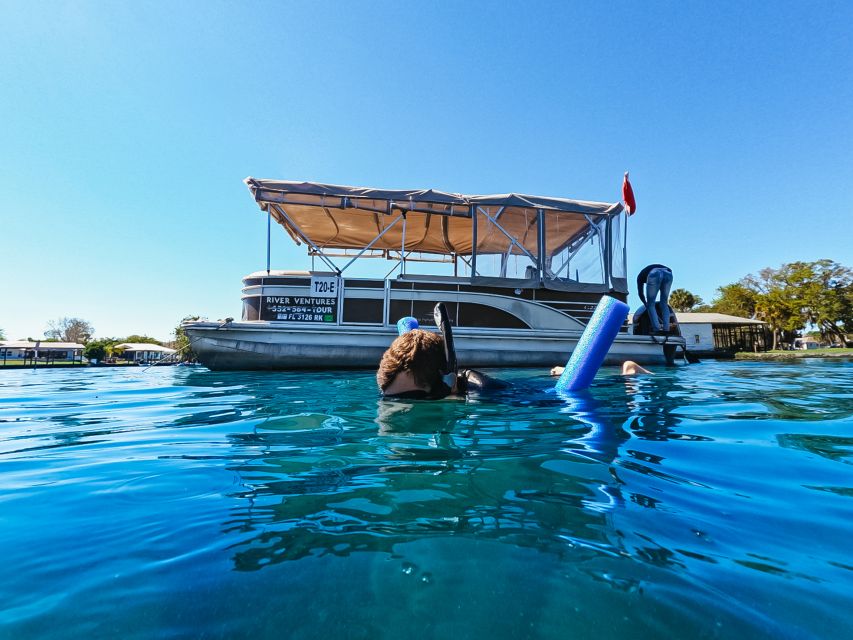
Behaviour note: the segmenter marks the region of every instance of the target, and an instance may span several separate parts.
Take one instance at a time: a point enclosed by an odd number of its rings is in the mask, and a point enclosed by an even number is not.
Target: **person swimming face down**
[[[383,355],[377,373],[377,383],[384,396],[435,398],[442,398],[453,392],[442,380],[442,372],[447,365],[442,336],[435,333],[419,329],[414,329],[396,338]]]

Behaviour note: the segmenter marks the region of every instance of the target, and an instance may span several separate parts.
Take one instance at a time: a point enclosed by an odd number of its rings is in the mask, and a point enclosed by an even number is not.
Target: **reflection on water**
[[[820,361],[801,364],[707,363],[630,378],[602,371],[590,392],[561,397],[550,390],[553,381],[538,371],[498,371],[514,385],[505,395],[436,402],[379,400],[372,372],[288,373],[221,373],[175,369],[0,372],[0,449],[3,515],[0,538],[11,579],[0,588],[7,609],[0,616],[0,636],[149,636],[276,637],[340,633],[348,637],[417,637],[564,637],[566,628],[597,637],[822,637],[853,623],[848,607],[853,579],[850,563],[853,365]]]
[[[779,434],[777,438],[780,446],[801,449],[837,461],[853,465],[853,437],[844,436],[799,434]]]

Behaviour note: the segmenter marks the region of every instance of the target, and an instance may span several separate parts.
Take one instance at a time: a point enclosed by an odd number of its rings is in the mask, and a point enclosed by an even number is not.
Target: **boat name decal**
[[[337,298],[333,297],[285,296],[264,296],[261,311],[261,320],[324,323],[335,323],[337,319]]]

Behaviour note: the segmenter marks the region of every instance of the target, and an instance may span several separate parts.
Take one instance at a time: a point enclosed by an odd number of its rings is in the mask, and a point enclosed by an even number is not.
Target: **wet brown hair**
[[[419,329],[415,329],[397,337],[382,357],[377,374],[377,382],[381,390],[385,390],[399,373],[406,370],[410,371],[416,383],[435,391],[441,383],[441,371],[446,367],[443,340],[439,334]]]

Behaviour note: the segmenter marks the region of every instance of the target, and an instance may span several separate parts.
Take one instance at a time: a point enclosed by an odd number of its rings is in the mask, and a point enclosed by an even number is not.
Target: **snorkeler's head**
[[[404,371],[409,371],[418,387],[428,390],[436,390],[442,383],[441,375],[446,366],[446,361],[442,337],[436,333],[418,329],[414,329],[396,338],[382,357],[377,374],[377,383],[383,392],[392,384],[397,375]]]

